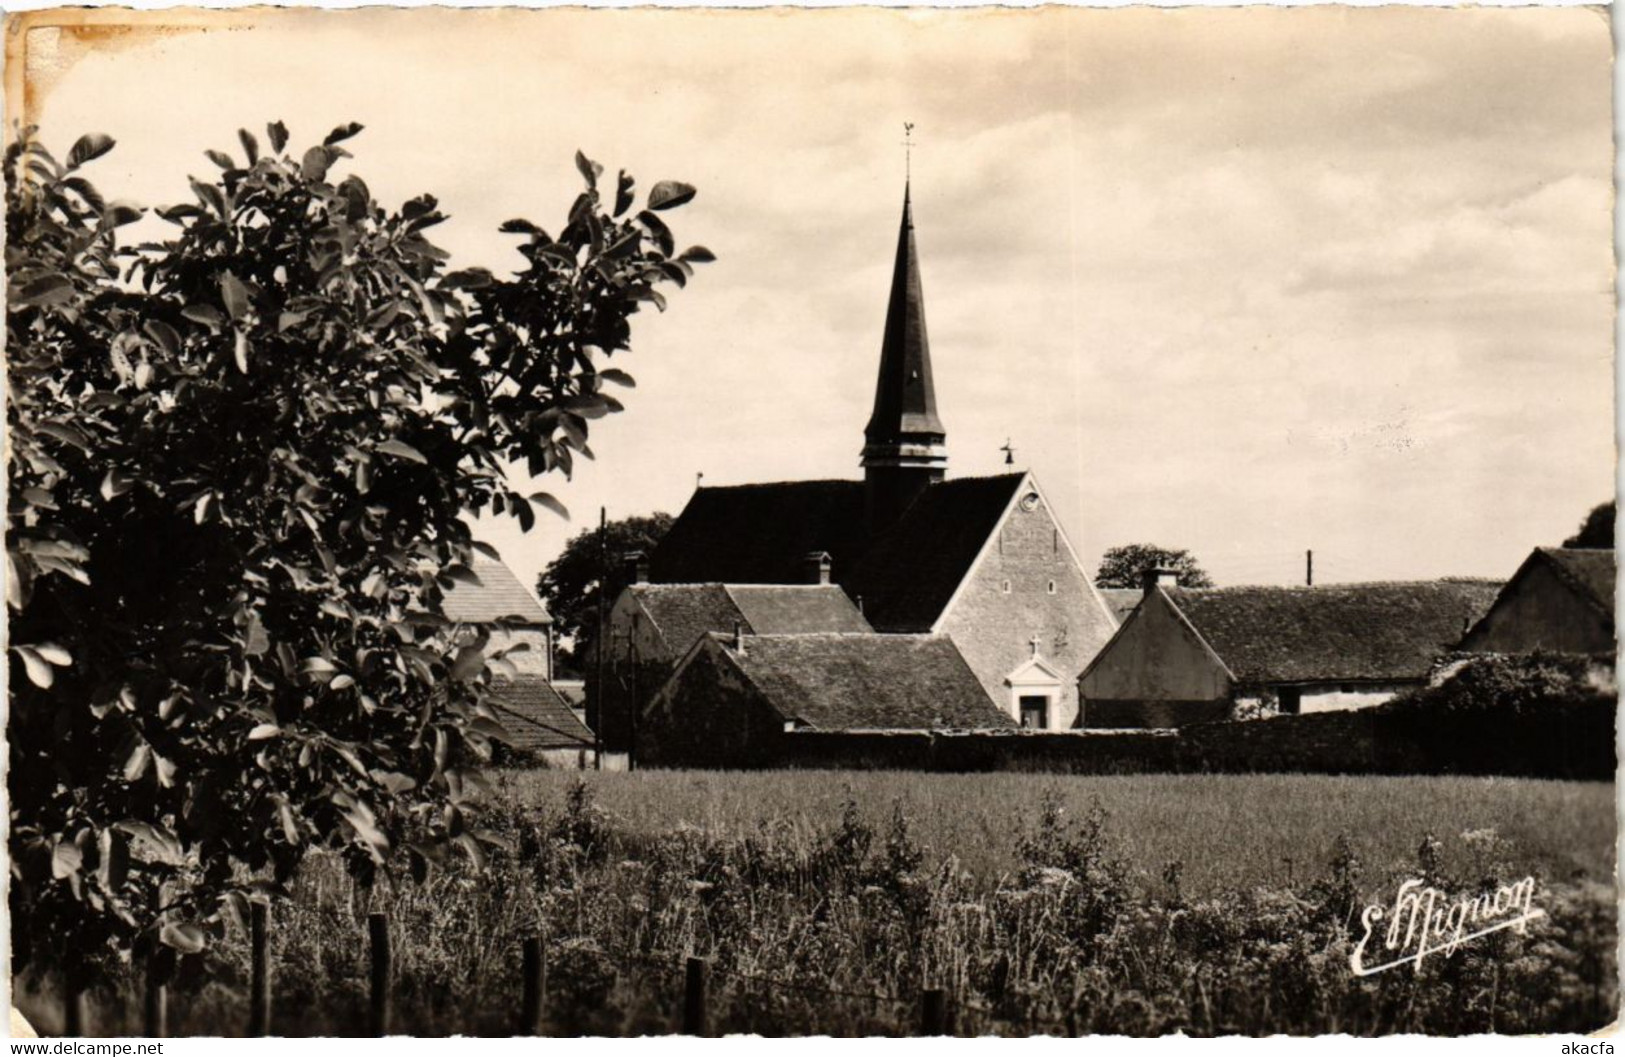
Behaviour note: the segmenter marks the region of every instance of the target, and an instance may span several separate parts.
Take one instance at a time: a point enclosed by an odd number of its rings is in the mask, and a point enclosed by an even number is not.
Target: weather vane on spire
[[[911,137],[914,123],[910,122],[904,122],[905,134],[905,139],[904,143],[905,151],[905,177],[906,181],[911,180],[911,163],[912,141]]]
[[[1014,458],[1015,450],[1010,439],[1007,438],[1006,444],[999,449],[1005,454],[1005,465],[1010,466],[1015,464]]]

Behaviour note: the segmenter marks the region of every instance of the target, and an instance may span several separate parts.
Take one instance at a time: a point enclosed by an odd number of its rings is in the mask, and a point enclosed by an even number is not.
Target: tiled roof
[[[1298,587],[1241,587],[1197,590],[1173,588],[1164,591],[1242,684],[1344,681],[1400,681],[1424,678],[1434,660],[1460,638],[1465,628],[1487,611],[1501,586],[1498,582],[1475,580],[1445,580],[1409,583],[1372,583]]]
[[[551,622],[545,610],[505,563],[477,556],[471,567],[480,581],[478,585],[459,583],[446,592],[443,607],[444,614],[450,619],[467,623],[483,623],[509,618],[528,624],[543,624]]]
[[[972,729],[1013,727],[1017,724],[993,703],[952,642],[945,636],[862,634],[748,636],[742,654],[723,646],[740,669],[780,714],[822,730],[893,729]]]
[[[992,535],[1025,475],[1011,474],[992,477],[954,479],[926,488],[894,527],[877,539],[843,583],[850,595],[863,598],[863,613],[875,628],[888,631],[922,632],[930,629]]]
[[[841,588],[832,585],[727,585],[726,590],[745,620],[749,632],[760,634],[819,633],[849,633],[872,632],[872,627]]]
[[[1615,606],[1616,574],[1616,559],[1612,549],[1543,548],[1537,548],[1537,553],[1551,564],[1556,574],[1578,594],[1612,620]]]
[[[840,587],[829,585],[638,584],[631,589],[675,655],[682,655],[703,633],[732,633],[737,624],[747,634],[767,634],[872,631],[871,627]]]
[[[662,583],[795,584],[801,579],[807,553],[823,550],[832,556],[832,577],[854,598],[862,597],[864,614],[875,628],[891,631],[923,631],[934,623],[993,531],[1024,475],[1013,474],[995,477],[954,479],[927,488],[892,529],[872,541],[864,533],[864,484],[859,481],[813,481],[698,489],[651,558],[652,579]]]
[[[1119,625],[1123,623],[1145,595],[1143,589],[1100,588],[1097,589]]]
[[[711,632],[731,632],[736,622],[743,622],[743,616],[722,584],[680,584],[666,585],[640,584],[629,588],[654,624],[673,656],[680,656],[701,636]]]
[[[864,486],[860,481],[822,480],[703,488],[697,490],[651,556],[651,580],[663,583],[797,583],[802,581],[802,563],[809,552],[829,552],[837,580],[864,549]]]
[[[521,676],[515,679],[498,682],[493,688],[491,703],[514,748],[520,750],[591,748],[594,743],[592,732],[581,721],[555,689],[543,679],[533,676]]]

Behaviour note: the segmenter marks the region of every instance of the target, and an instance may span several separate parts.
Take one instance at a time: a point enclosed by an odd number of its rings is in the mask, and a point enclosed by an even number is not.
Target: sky
[[[1004,472],[1002,445],[1041,480],[1086,566],[1109,546],[1140,541],[1190,549],[1220,584],[1302,582],[1305,550],[1314,549],[1317,582],[1510,574],[1533,545],[1558,543],[1615,491],[1611,55],[1607,16],[1594,10],[1382,8],[652,11],[251,11],[197,26],[90,32],[36,27],[27,36],[33,119],[59,154],[82,131],[106,132],[120,145],[89,172],[106,196],[154,206],[187,199],[186,175],[213,172],[204,149],[237,150],[235,129],[283,119],[301,148],[347,120],[365,124],[347,165],[388,205],[431,191],[453,219],[435,230],[457,266],[516,267],[515,240],[495,231],[510,216],[556,228],[578,188],[575,150],[640,180],[684,179],[700,193],[670,218],[680,244],[704,244],[718,256],[660,313],[636,316],[624,413],[592,424],[596,457],[569,480],[537,481],[571,508],[570,523],[546,515],[528,536],[507,520],[478,526],[527,583],[606,506],[610,517],[680,509],[696,485],[854,476],[872,396],[904,178],[903,122],[915,123],[911,187],[939,409],[947,430],[951,477]]]

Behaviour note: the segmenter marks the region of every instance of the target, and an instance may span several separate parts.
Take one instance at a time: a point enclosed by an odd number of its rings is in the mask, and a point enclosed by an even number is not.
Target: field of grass
[[[1186,889],[1194,894],[1232,892],[1257,885],[1289,884],[1321,868],[1338,836],[1345,836],[1361,861],[1374,867],[1411,859],[1426,835],[1441,840],[1448,865],[1467,867],[1472,848],[1458,839],[1463,833],[1493,830],[1518,851],[1514,866],[1557,879],[1587,878],[1612,883],[1616,830],[1613,784],[1494,778],[1279,775],[1164,775],[1090,776],[777,771],[744,773],[655,770],[639,772],[516,771],[500,776],[500,789],[522,804],[556,803],[577,780],[586,780],[599,807],[625,832],[657,836],[686,823],[716,837],[748,837],[770,823],[775,830],[811,834],[837,818],[850,797],[871,825],[882,827],[900,803],[930,865],[950,856],[989,889],[1016,868],[1016,840],[1033,823],[1046,792],[1056,795],[1067,813],[1079,818],[1096,802],[1105,810],[1131,869],[1142,878],[1158,876],[1168,862],[1181,861]]]
[[[922,987],[945,989],[955,1034],[1357,1034],[1593,1031],[1618,1015],[1613,785],[1520,780],[1285,776],[1082,777],[854,772],[651,773],[510,772],[497,777],[485,868],[454,854],[419,885],[400,879],[362,888],[330,856],[310,862],[290,900],[273,906],[273,1034],[360,1034],[367,1024],[367,914],[385,912],[394,950],[395,1031],[423,1035],[511,1033],[519,1006],[519,949],[525,936],[545,937],[547,1034],[670,1034],[681,1024],[684,958],[708,959],[711,1031],[769,1034],[912,1034],[919,1022]],[[1363,905],[1392,898],[1399,879],[1415,877],[1456,896],[1529,876],[1538,878],[1536,902],[1547,914],[1522,935],[1510,930],[1479,938],[1424,968],[1356,978],[1349,964]],[[172,988],[171,1021],[175,1034],[234,1034],[246,1022],[247,948],[235,927],[211,951],[185,959]],[[96,1034],[139,1031],[141,990],[133,980],[94,997]]]

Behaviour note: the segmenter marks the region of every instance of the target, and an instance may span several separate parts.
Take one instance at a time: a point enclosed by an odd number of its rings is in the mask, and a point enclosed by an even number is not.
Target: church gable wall
[[[994,700],[1019,721],[1020,712],[1006,677],[1033,657],[1033,636],[1038,637],[1038,654],[1059,676],[1058,695],[1048,717],[1048,729],[1069,729],[1078,715],[1077,676],[1115,631],[1112,622],[1090,588],[1083,570],[1077,565],[1050,509],[1036,492],[1024,487],[969,578],[939,621],[936,629],[951,636],[973,671]]]

